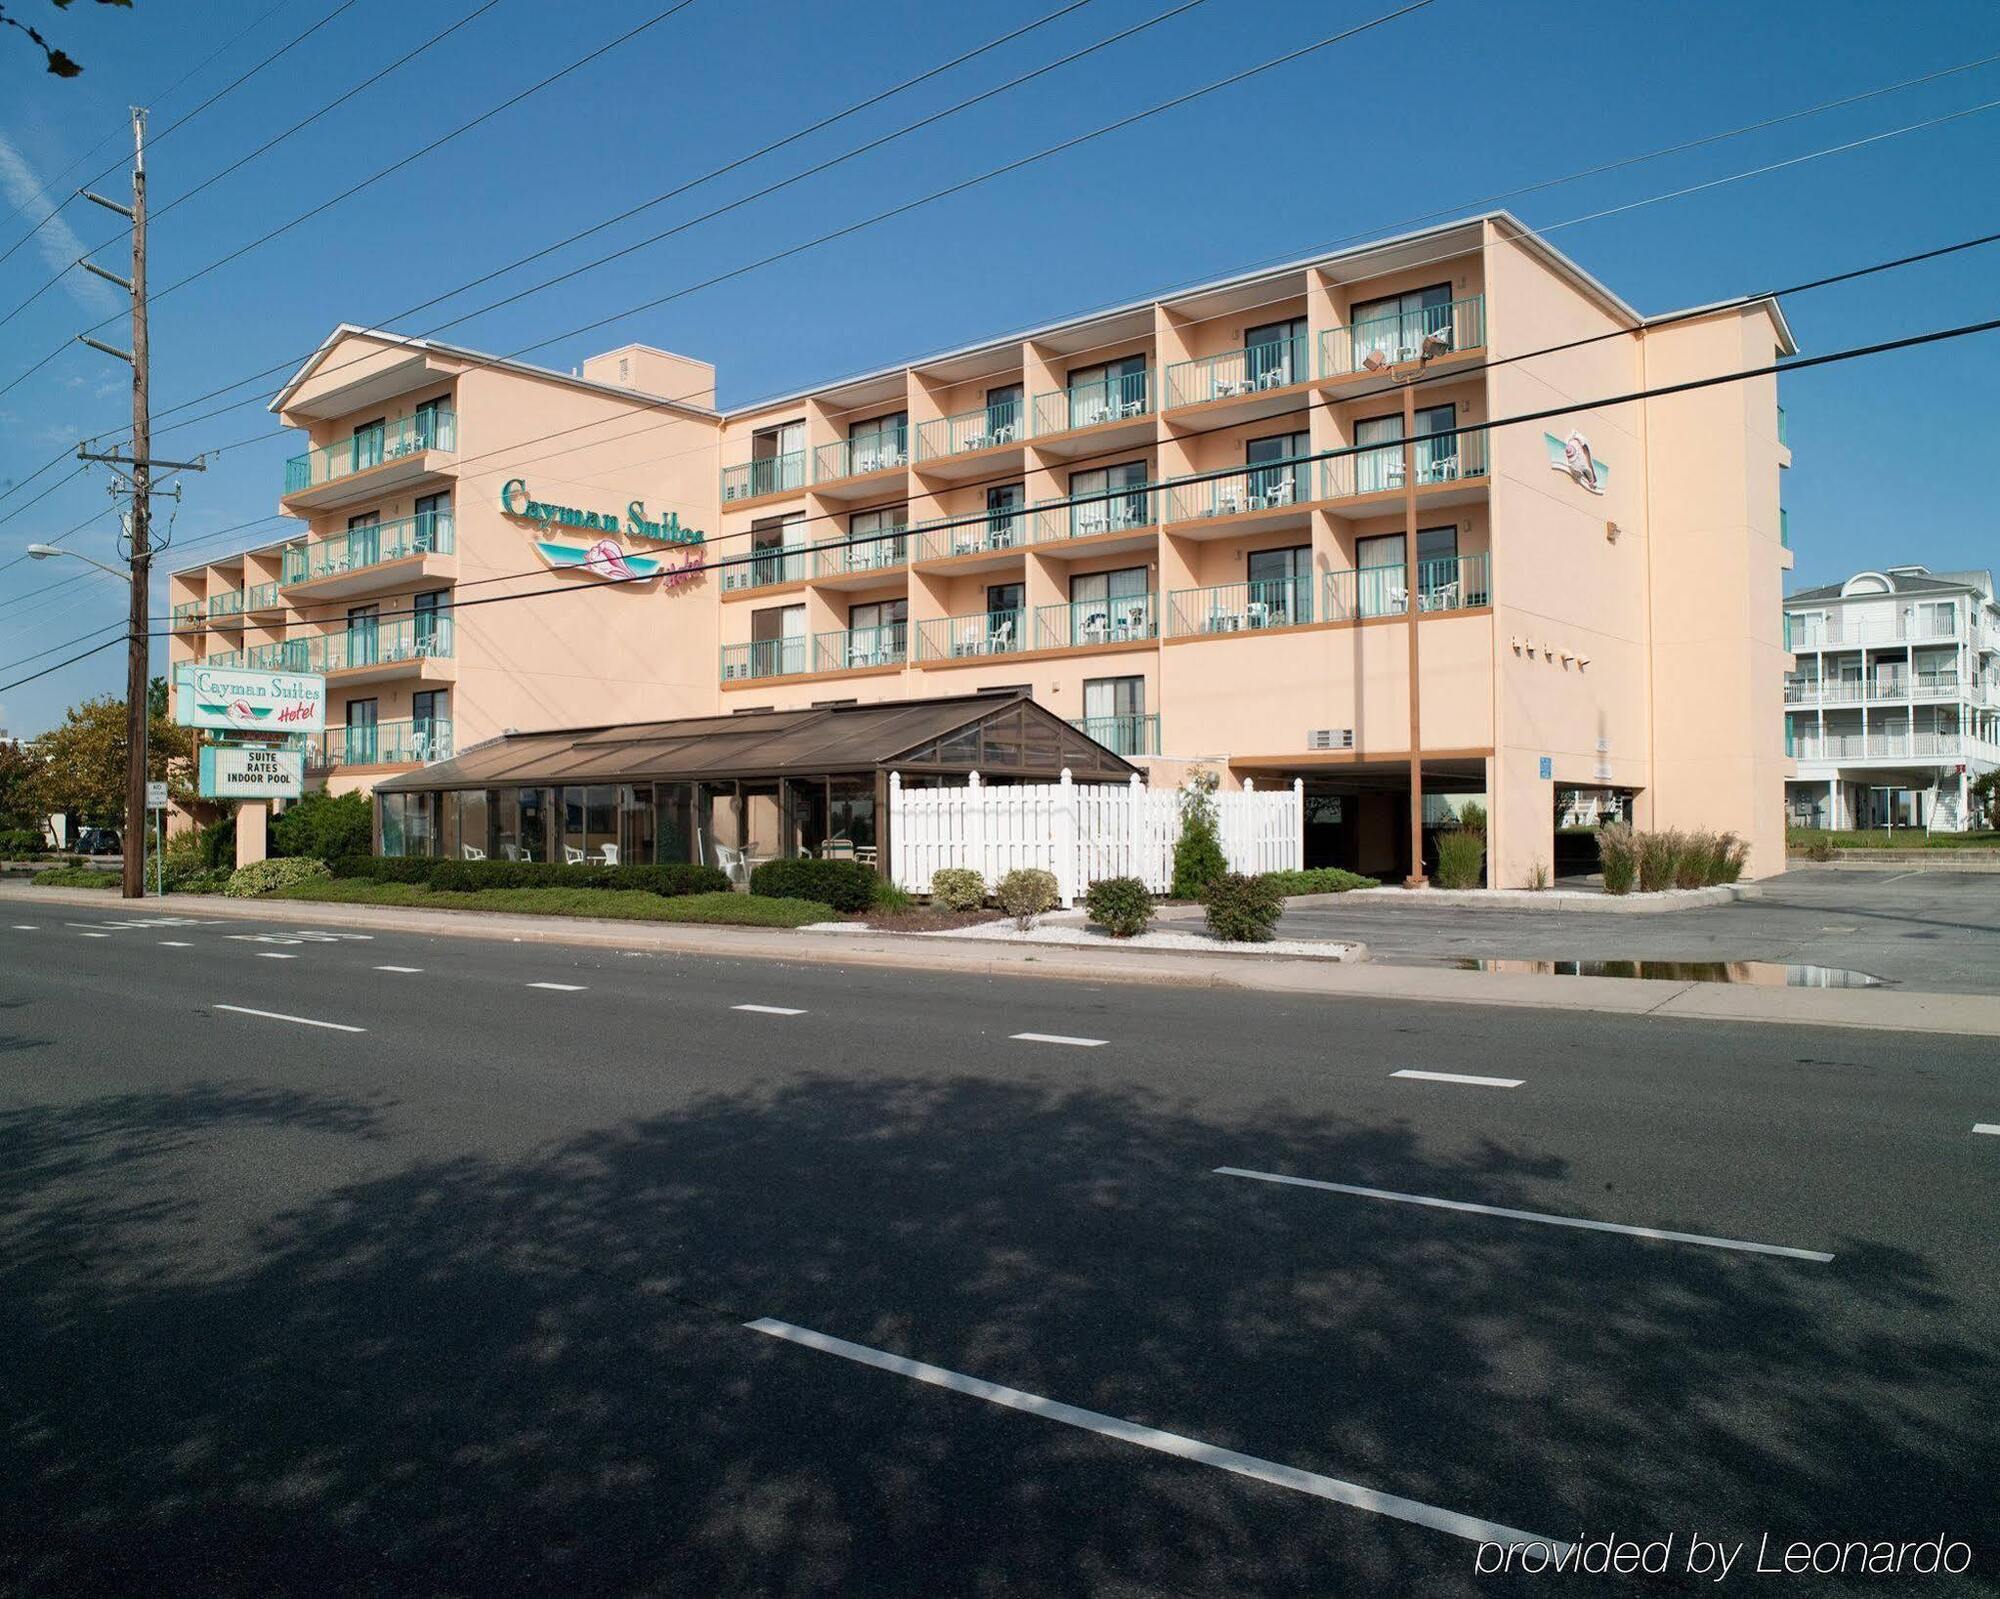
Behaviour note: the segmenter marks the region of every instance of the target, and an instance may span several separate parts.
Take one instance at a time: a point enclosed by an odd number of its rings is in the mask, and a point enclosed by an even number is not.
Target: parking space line
[[[12,924],[12,930],[30,931],[39,930],[39,924]]]
[[[2000,1136],[2000,1124],[1982,1123],[1974,1125],[1972,1130],[1975,1134],[1992,1135]]]
[[[256,951],[257,958],[265,958],[283,960],[292,960],[297,958],[295,954],[273,951]]]
[[[1009,1036],[1014,1040],[1083,1047],[1099,1047],[1105,1045],[1109,1040],[1065,1035],[1056,1035],[1033,1032],[1023,1032]]]
[[[731,1007],[734,1011],[783,1016],[793,1016],[807,1014],[804,1009],[757,1004],[739,1004]]]
[[[185,941],[169,940],[158,940],[160,947],[188,948],[193,946]]]
[[[219,1003],[212,1006],[214,1010],[280,1021],[324,1029],[356,1034],[364,1033],[368,1030],[362,1027],[233,1005]]]
[[[1116,1417],[1084,1409],[851,1342],[769,1317],[744,1323],[749,1330],[1089,1432],[1241,1476],[1477,1542],[1546,1544],[1554,1554],[1566,1551],[1571,1545],[1320,1474],[1299,1469]]]
[[[1392,1077],[1445,1083],[1506,1088],[1515,1088],[1525,1083],[1523,1079],[1440,1072],[1412,1069],[1402,1069],[1392,1073]]]
[[[1683,1243],[1825,1263],[1835,1259],[1831,1253],[1719,1237],[1571,1217],[1405,1193],[1233,1167],[1213,1168],[1216,1174],[1439,1209],[1580,1229],[1616,1233],[1645,1239]]]
[[[422,972],[423,968],[411,966],[393,965],[378,965],[373,968],[378,971],[402,974],[417,974]]]
[[[95,931],[83,931],[78,936],[94,938],[106,938],[110,936],[108,933]]]
[[[577,992],[586,991],[587,985],[577,985],[543,981],[526,984],[528,988],[562,992]]]

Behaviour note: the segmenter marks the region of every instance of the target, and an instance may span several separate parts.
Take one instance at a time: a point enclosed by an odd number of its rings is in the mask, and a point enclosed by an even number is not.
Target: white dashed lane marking
[[[412,966],[392,965],[377,965],[374,969],[379,971],[402,974],[420,974],[424,969]]]
[[[1013,1040],[1081,1047],[1100,1047],[1106,1044],[1108,1040],[1066,1035],[1056,1035],[1033,1032],[1024,1032],[1010,1036]]]
[[[1975,1134],[1992,1135],[2000,1136],[2000,1124],[1987,1124],[1983,1123],[1974,1125],[1972,1130]]]
[[[1522,1085],[1525,1080],[1520,1079],[1408,1069],[1392,1072],[1392,1077],[1433,1082],[1504,1088],[1514,1088]]]
[[[565,992],[579,992],[586,991],[587,985],[579,985],[550,982],[533,982],[526,985],[530,988],[550,991]]]
[[[793,1016],[807,1014],[803,1009],[757,1004],[739,1004],[732,1007],[735,1011],[784,1016]]]
[[[294,954],[274,951],[258,951],[256,957],[283,960],[292,960],[298,958]]]

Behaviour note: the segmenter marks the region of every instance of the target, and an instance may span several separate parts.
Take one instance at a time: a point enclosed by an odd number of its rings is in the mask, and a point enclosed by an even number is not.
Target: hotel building
[[[334,726],[311,750],[312,781],[382,790],[388,846],[559,855],[568,826],[518,824],[523,803],[592,826],[615,809],[626,859],[657,835],[636,817],[722,802],[659,753],[679,736],[660,724],[768,711],[773,738],[847,704],[1026,697],[1031,730],[1067,723],[1113,774],[1130,765],[1169,785],[1198,764],[1232,785],[1305,782],[1307,860],[1393,877],[1409,871],[1412,762],[1435,816],[1451,796],[1480,795],[1489,813],[1491,880],[1516,886],[1553,861],[1557,798],[1616,793],[1642,826],[1729,828],[1750,841],[1752,873],[1783,867],[1781,469],[1789,463],[1771,377],[1647,400],[1617,396],[1765,364],[1795,347],[1774,301],[1648,319],[1504,212],[1078,317],[740,408],[716,409],[712,366],[634,345],[558,373],[438,343],[343,325],[290,381],[272,408],[309,435],[279,499],[298,531],[269,545],[173,575],[174,660],[325,671]],[[769,849],[813,848],[831,793],[805,757],[732,792],[735,816],[708,831]],[[505,735],[593,729],[592,783],[564,786],[559,764],[512,775]],[[627,723],[653,751],[624,770],[604,748]],[[989,734],[982,776],[1036,775]]]
[[[1795,664],[1784,685],[1786,750],[1796,763],[1796,776],[1786,784],[1787,814],[1794,825],[1838,829],[1887,827],[1964,832],[1972,822],[1971,781],[2000,766],[2000,611],[1991,571],[1933,572],[1920,564],[1857,573],[1841,583],[1801,590],[1784,601],[1786,636]]]

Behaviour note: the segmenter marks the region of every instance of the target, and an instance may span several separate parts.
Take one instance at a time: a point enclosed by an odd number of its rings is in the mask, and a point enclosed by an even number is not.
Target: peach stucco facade
[[[633,345],[563,374],[361,329],[339,329],[275,403],[310,439],[280,504],[299,524],[290,538],[173,576],[174,654],[327,670],[333,727],[311,764],[331,788],[358,787],[505,732],[1019,687],[1169,784],[1198,763],[1234,782],[1304,779],[1318,802],[1307,856],[1384,875],[1407,869],[1415,626],[1418,748],[1426,794],[1481,797],[1489,812],[1492,882],[1518,886],[1554,861],[1557,791],[1619,790],[1641,825],[1726,828],[1749,840],[1753,874],[1783,865],[1781,467],[1775,387],[1769,377],[1644,400],[1616,396],[1766,364],[1792,346],[1771,302],[1647,321],[1508,216],[1495,215],[1079,319],[750,407],[718,412],[711,366]],[[614,556],[662,562],[659,575],[615,583],[560,554],[609,540]],[[1550,463],[1572,434],[1589,445],[1597,488]]]

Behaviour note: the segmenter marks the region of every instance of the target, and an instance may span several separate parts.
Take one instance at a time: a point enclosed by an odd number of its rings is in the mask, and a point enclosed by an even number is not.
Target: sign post
[[[149,780],[146,784],[146,804],[154,823],[155,839],[155,896],[164,894],[164,815],[168,802],[168,786],[166,782]]]

